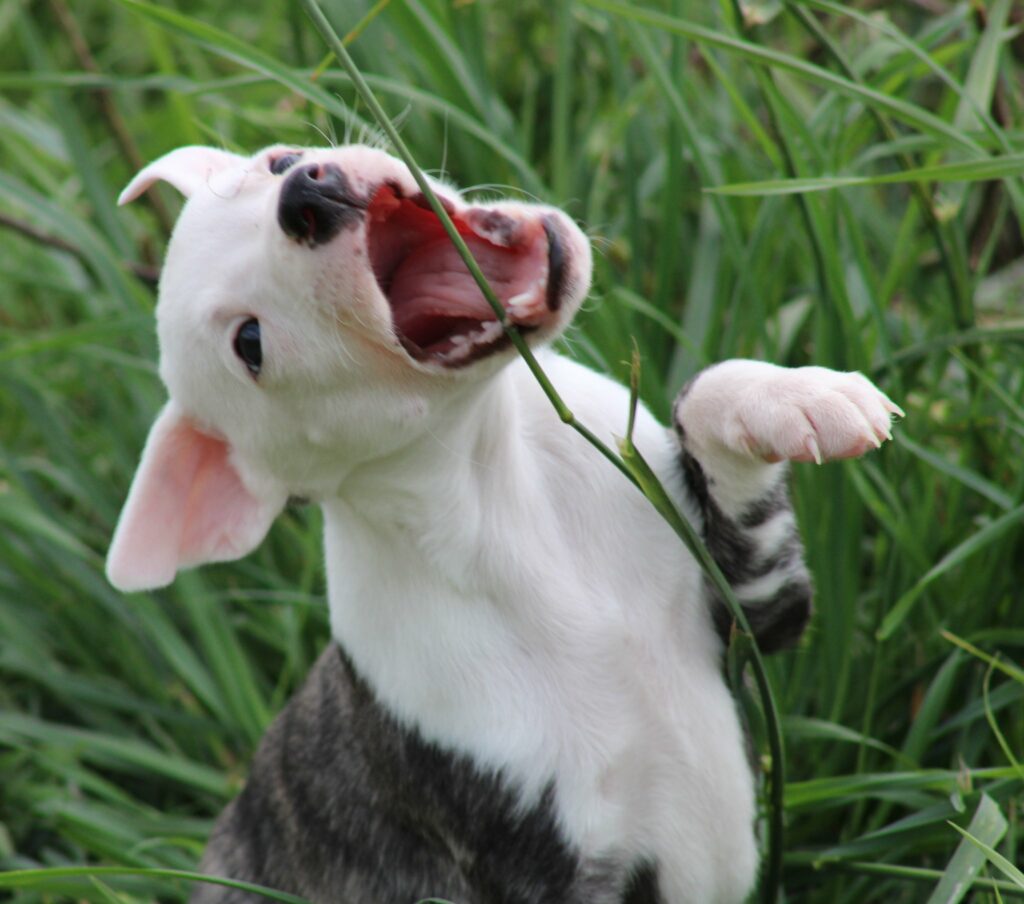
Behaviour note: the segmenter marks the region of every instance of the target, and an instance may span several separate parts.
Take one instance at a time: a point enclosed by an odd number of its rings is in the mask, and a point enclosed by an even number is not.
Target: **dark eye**
[[[278,175],[282,174],[301,159],[301,154],[295,153],[287,153],[270,161],[269,167],[272,174]]]
[[[239,359],[243,362],[254,377],[259,375],[262,363],[261,331],[259,321],[251,317],[240,326],[234,340],[234,350]]]

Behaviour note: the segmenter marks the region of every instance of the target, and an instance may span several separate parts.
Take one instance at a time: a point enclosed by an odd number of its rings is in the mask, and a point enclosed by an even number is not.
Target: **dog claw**
[[[905,419],[906,415],[903,409],[886,397],[883,397],[883,404],[885,408],[889,413],[897,416]],[[891,439],[891,434],[889,438]]]
[[[819,465],[823,463],[822,455],[818,444],[814,436],[809,436],[805,443],[805,448],[815,463]]]

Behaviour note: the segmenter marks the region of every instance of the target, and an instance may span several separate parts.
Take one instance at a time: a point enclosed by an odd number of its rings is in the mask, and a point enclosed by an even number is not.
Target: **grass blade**
[[[1024,154],[999,157],[991,157],[929,166],[874,176],[848,176],[771,180],[760,182],[723,185],[705,189],[708,193],[734,196],[773,196],[816,192],[856,186],[872,186],[919,182],[932,183],[986,181],[1012,177],[1024,173]]]
[[[918,106],[901,100],[866,86],[862,86],[802,59],[703,27],[690,22],[648,9],[622,3],[617,0],[583,0],[587,5],[675,34],[686,36],[699,43],[734,53],[754,64],[801,75],[816,84],[827,87],[881,109],[924,132],[947,139],[950,144],[977,152],[981,152],[981,146],[972,138],[940,118]]]
[[[227,32],[168,8],[158,6],[139,0],[115,0],[121,5],[159,24],[191,39],[217,54],[263,74],[283,85],[327,111],[358,132],[368,131],[368,125],[334,95],[302,75],[282,64],[274,57]]]
[[[877,633],[877,640],[882,641],[889,639],[905,620],[917,599],[931,584],[973,556],[999,541],[1024,518],[1024,504],[1015,508],[991,522],[951,550],[906,593],[897,601],[886,615]]]
[[[209,883],[243,891],[286,904],[311,904],[307,900],[298,896],[249,883],[182,870],[93,866],[89,867],[66,867],[0,872],[0,888],[46,888],[58,881],[77,878],[91,878],[101,876],[143,876]]]
[[[925,904],[958,904],[970,890],[986,859],[985,853],[965,838],[958,846],[947,866],[940,881]],[[996,845],[1007,831],[1008,823],[998,805],[987,794],[983,796],[968,828],[970,838],[989,845]]]
[[[976,837],[969,832],[961,828],[954,823],[949,823],[951,827],[961,834],[968,841],[982,852],[987,860],[1008,878],[1017,887],[1024,892],[1024,874],[1021,870],[984,841]]]

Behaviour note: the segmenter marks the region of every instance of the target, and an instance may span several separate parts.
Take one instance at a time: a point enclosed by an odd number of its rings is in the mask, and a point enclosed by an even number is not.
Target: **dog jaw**
[[[508,341],[494,312],[423,195],[402,196],[393,185],[384,184],[375,193],[368,207],[367,240],[374,275],[390,307],[394,332],[406,352],[418,362],[448,367],[462,367],[505,347]],[[471,208],[459,211],[448,201],[446,210],[512,322],[521,332],[530,333],[558,320],[566,276],[566,254],[562,228],[552,214],[535,215],[526,208]]]

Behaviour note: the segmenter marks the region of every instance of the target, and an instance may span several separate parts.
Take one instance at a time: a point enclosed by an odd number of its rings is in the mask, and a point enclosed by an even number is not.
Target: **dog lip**
[[[556,313],[561,306],[566,279],[568,262],[563,239],[560,231],[552,216],[544,216],[542,223],[548,242],[548,274],[545,300],[549,310]]]
[[[288,237],[313,248],[330,242],[342,229],[355,227],[363,219],[368,201],[355,194],[345,173],[334,163],[313,163],[301,166],[292,166],[281,187],[278,203],[277,218],[279,226]]]

